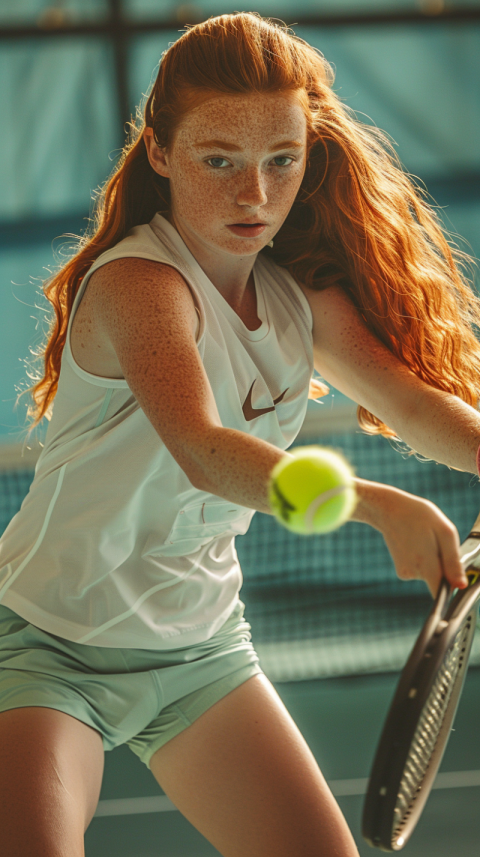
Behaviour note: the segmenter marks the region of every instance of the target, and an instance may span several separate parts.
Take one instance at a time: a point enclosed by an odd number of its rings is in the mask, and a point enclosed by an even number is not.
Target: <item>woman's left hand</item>
[[[387,485],[357,480],[359,502],[352,519],[369,523],[382,533],[395,565],[397,575],[401,580],[423,579],[434,598],[443,576],[455,588],[465,588],[468,584],[460,558],[460,542],[458,532],[453,523],[431,502]]]

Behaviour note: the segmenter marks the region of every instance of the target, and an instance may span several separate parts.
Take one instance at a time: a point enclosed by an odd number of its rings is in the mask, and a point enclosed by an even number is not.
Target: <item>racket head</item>
[[[480,572],[468,567],[469,587],[452,596],[447,581],[442,581],[433,608],[422,629],[400,678],[382,733],[373,764],[364,805],[362,832],[365,839],[371,846],[388,852],[401,850],[409,839],[419,819],[430,792],[446,746],[463,687],[475,631],[480,591]],[[478,537],[472,547],[476,557],[480,553]],[[470,557],[467,540],[463,545],[465,557]]]

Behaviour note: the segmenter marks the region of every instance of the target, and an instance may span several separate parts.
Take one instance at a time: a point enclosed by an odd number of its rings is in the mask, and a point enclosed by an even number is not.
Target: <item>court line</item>
[[[99,801],[94,817],[136,814],[171,811],[177,809],[167,796],[162,795],[156,796],[120,799],[103,800]]]
[[[162,795],[157,796],[104,800],[100,800],[94,817],[150,813],[172,811],[177,809],[168,796]],[[480,786],[480,770],[468,770],[470,771],[446,772],[438,773],[432,789],[459,788]],[[330,781],[329,785],[335,797],[361,795],[365,793],[369,778],[357,778]]]
[[[471,771],[443,772],[437,774],[433,787],[434,790],[437,789],[471,787],[480,786],[480,770],[469,770]],[[368,778],[359,778],[357,779],[351,779],[330,781],[329,785],[334,795],[338,797],[350,795],[361,795],[365,793],[368,782]]]

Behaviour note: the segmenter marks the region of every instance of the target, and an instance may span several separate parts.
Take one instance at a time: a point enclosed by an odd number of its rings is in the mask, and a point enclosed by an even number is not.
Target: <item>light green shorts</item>
[[[262,672],[251,639],[251,626],[243,617],[244,605],[240,600],[229,618],[216,634],[205,643],[171,651],[98,647],[76,643],[42,631],[0,603],[0,711],[29,706],[49,707],[64,712],[93,727],[101,734],[105,751],[126,743],[148,767],[154,752],[186,728],[212,705],[252,676]]]

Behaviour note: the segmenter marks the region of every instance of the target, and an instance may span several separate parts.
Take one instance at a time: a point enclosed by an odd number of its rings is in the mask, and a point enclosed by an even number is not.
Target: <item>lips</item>
[[[256,237],[262,234],[266,227],[266,224],[259,222],[245,222],[229,225],[226,227],[237,236],[249,238]]]

